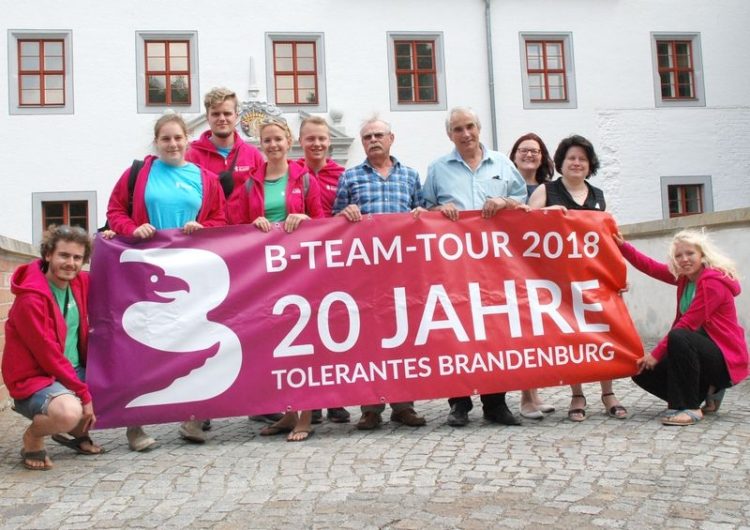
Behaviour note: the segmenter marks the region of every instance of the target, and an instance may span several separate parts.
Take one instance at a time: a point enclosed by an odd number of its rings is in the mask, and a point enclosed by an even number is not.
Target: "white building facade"
[[[86,222],[91,231],[104,222],[107,200],[116,179],[132,160],[150,152],[154,120],[168,108],[182,113],[191,122],[200,123],[203,94],[214,86],[229,86],[245,101],[257,99],[278,105],[294,131],[302,112],[323,115],[345,136],[354,137],[345,158],[350,167],[364,158],[357,132],[362,121],[376,114],[392,123],[396,138],[392,153],[425,176],[428,162],[452,149],[443,125],[449,107],[473,106],[482,118],[484,144],[507,153],[518,136],[531,130],[543,137],[551,152],[563,137],[578,132],[593,141],[603,165],[591,182],[604,189],[609,209],[622,224],[672,216],[750,206],[748,143],[750,139],[750,49],[740,44],[750,17],[750,3],[743,0],[461,0],[384,0],[375,4],[346,0],[268,2],[225,0],[219,12],[193,0],[179,4],[159,0],[119,2],[32,0],[2,3],[0,67],[5,83],[0,83],[0,177],[2,184],[1,234],[22,241],[37,241],[46,221]]]

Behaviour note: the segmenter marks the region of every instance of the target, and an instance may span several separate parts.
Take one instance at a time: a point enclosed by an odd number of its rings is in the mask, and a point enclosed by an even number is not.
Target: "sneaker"
[[[248,419],[269,424],[272,424],[282,419],[284,415],[281,413],[275,413],[271,414],[256,415],[250,416],[249,415]]]
[[[344,408],[329,408],[327,411],[327,418],[330,422],[337,423],[348,423],[350,420],[350,413]]]
[[[154,447],[157,443],[155,439],[146,434],[141,426],[136,426],[126,428],[126,436],[130,450],[140,452],[148,451]]]
[[[312,412],[311,424],[318,424],[322,423],[322,410],[320,409],[314,409]]]
[[[382,418],[381,413],[369,411],[365,411],[356,425],[357,430],[372,430],[379,426],[382,422]]]
[[[206,438],[202,428],[202,420],[192,420],[181,423],[178,432],[182,438],[192,443],[201,444],[205,442]]]
[[[413,408],[408,408],[397,411],[393,411],[391,414],[390,421],[400,423],[407,426],[416,427],[424,426],[426,422],[425,418],[417,415]]]
[[[453,404],[452,406],[446,422],[449,426],[460,427],[465,426],[469,423],[468,410],[466,410],[458,404]]]

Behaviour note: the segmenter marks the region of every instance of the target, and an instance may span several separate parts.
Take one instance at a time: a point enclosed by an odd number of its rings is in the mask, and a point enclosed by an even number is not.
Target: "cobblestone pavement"
[[[415,429],[387,423],[377,431],[359,432],[351,425],[321,424],[307,443],[285,443],[283,437],[259,437],[261,424],[242,418],[215,421],[208,443],[199,447],[180,440],[175,423],[146,428],[160,440],[160,448],[141,454],[128,451],[123,428],[94,433],[109,452],[99,457],[81,456],[51,442],[47,445],[56,467],[48,472],[29,472],[20,465],[19,447],[26,420],[9,410],[0,413],[0,526],[4,528],[137,528],[175,527],[208,528],[444,528],[750,528],[750,383],[728,391],[720,414],[691,427],[661,427],[656,418],[664,405],[626,380],[616,382],[615,390],[632,415],[624,422],[605,416],[596,385],[587,385],[589,418],[583,423],[567,422],[568,389],[543,389],[540,394],[559,410],[541,421],[525,420],[522,427],[503,427],[485,423],[476,405],[467,428],[451,428],[444,423],[448,405],[442,400],[417,403],[417,409],[429,419],[426,427]],[[509,406],[517,411],[519,393],[509,394]],[[353,421],[360,415],[352,406]]]

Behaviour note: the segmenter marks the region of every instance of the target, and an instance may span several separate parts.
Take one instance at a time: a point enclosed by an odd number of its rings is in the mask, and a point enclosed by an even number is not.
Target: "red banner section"
[[[632,375],[643,348],[619,292],[625,285],[626,267],[611,236],[616,227],[611,215],[596,212],[512,211],[484,220],[475,212],[463,212],[456,223],[435,212],[414,219],[408,214],[371,216],[356,224],[340,218],[307,221],[291,235],[278,227],[267,235],[250,226],[205,229],[189,236],[166,230],[145,243],[122,239],[97,241],[92,265],[91,334],[88,377],[101,427],[272,412],[282,410],[406,401],[568,384]]]

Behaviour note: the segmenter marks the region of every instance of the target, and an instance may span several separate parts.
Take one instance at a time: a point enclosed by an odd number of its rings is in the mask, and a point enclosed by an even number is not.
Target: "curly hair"
[[[43,272],[47,271],[48,264],[47,257],[54,253],[59,241],[72,242],[84,246],[84,264],[88,262],[91,254],[91,240],[89,234],[82,228],[78,226],[58,225],[53,225],[49,226],[43,235],[40,247],[40,253],[43,263]]]

